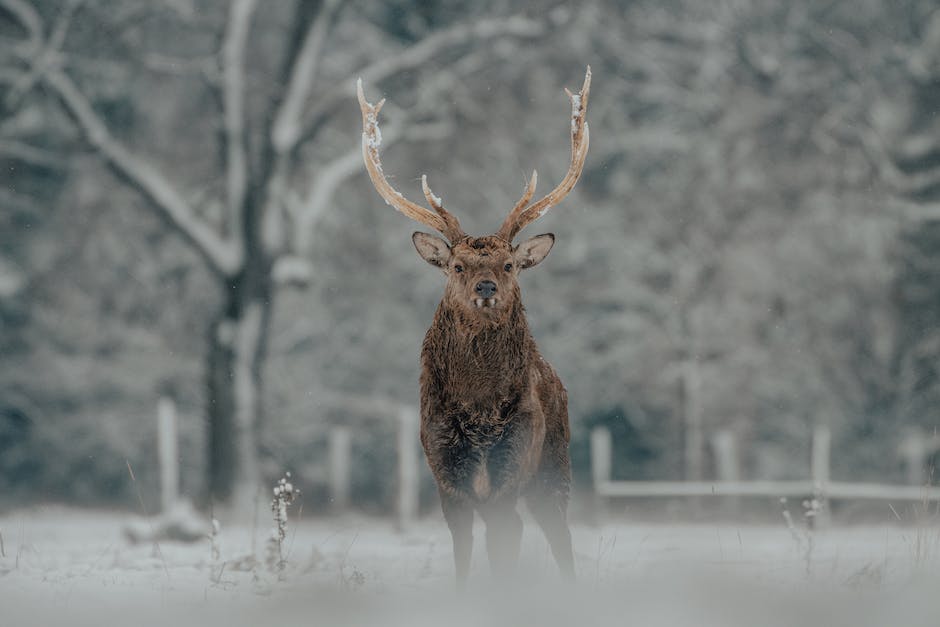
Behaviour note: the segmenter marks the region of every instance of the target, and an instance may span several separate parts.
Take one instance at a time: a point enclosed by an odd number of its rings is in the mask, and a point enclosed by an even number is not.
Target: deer
[[[362,150],[367,172],[376,191],[386,203],[409,218],[440,233],[443,238],[419,230],[411,237],[418,254],[447,277],[444,292],[421,347],[420,400],[420,441],[438,489],[443,515],[452,537],[457,588],[465,588],[472,554],[474,511],[486,524],[486,549],[492,574],[509,575],[517,568],[523,524],[516,507],[522,497],[546,539],[563,578],[574,580],[574,561],[567,512],[571,479],[569,447],[570,433],[567,392],[555,370],[541,355],[527,323],[518,281],[519,273],[542,263],[554,245],[554,234],[540,234],[513,245],[518,232],[564,200],[581,176],[589,144],[589,128],[585,118],[592,74],[588,65],[582,88],[576,95],[565,89],[571,103],[571,160],[565,177],[549,194],[532,203],[538,174],[534,170],[523,192],[495,234],[479,237],[468,236],[422,175],[421,186],[430,210],[407,199],[387,181],[380,159],[381,134],[377,119],[385,99],[374,105],[366,100],[360,78],[356,87],[363,121]]]

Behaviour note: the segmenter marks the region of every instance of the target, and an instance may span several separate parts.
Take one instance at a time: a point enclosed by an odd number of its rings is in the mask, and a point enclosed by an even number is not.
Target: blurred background
[[[178,417],[181,492],[199,503],[227,503],[291,470],[309,511],[326,511],[337,497],[335,471],[345,468],[339,495],[355,511],[391,513],[402,481],[401,450],[416,455],[421,511],[434,511],[436,492],[417,450],[417,355],[445,281],[414,252],[409,236],[417,226],[380,201],[362,167],[355,79],[362,76],[369,99],[389,98],[383,113],[383,164],[398,190],[419,201],[422,172],[471,234],[493,233],[537,167],[543,194],[563,176],[569,160],[567,87],[578,88],[589,63],[594,75],[588,119],[594,136],[582,179],[568,199],[525,233],[554,232],[558,242],[545,264],[520,279],[533,333],[569,390],[575,482],[580,495],[591,492],[590,432],[604,426],[612,436],[611,478],[633,480],[806,479],[814,429],[831,433],[831,479],[902,484],[930,477],[940,399],[940,13],[932,0],[832,0],[480,1],[0,0],[0,509],[41,501],[137,508],[135,481],[152,503],[158,495],[158,406]],[[919,470],[904,466],[910,448],[918,449]]]

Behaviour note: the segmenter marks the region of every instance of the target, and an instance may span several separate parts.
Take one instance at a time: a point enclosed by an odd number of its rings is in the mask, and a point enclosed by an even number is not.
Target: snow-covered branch
[[[545,31],[544,23],[522,16],[512,16],[504,18],[489,18],[469,23],[464,23],[432,34],[397,54],[385,57],[357,71],[347,79],[340,82],[341,88],[329,91],[311,110],[303,124],[303,132],[298,142],[312,137],[323,122],[334,110],[355,95],[355,78],[360,77],[368,84],[375,84],[394,75],[422,66],[447,49],[458,47],[472,41],[484,41],[506,36],[524,38],[532,38],[542,35]]]
[[[274,123],[271,130],[271,140],[276,151],[281,154],[288,152],[295,146],[301,134],[301,118],[304,106],[309,96],[322,56],[323,45],[328,33],[328,28],[341,4],[340,0],[326,0],[315,19],[311,23],[297,56],[291,68],[285,96],[276,114]]]
[[[34,166],[52,169],[65,169],[68,163],[56,152],[28,144],[20,141],[7,139],[0,139],[0,155]]]
[[[296,213],[296,227],[293,234],[294,240],[294,249],[297,254],[304,255],[309,254],[312,237],[313,226],[329,204],[340,184],[353,175],[363,169],[362,150],[357,143],[354,149],[319,169],[310,186],[305,199],[299,202]],[[395,139],[396,133],[390,131],[385,133],[389,143]]]
[[[322,167],[318,168],[304,198],[293,199],[291,210],[294,219],[293,240],[293,253],[303,259],[309,254],[316,223],[332,203],[337,190],[340,185],[363,169],[362,151],[358,143],[353,149]],[[445,122],[433,122],[407,126],[407,122],[397,121],[386,128],[383,132],[383,144],[385,148],[399,141],[415,142],[446,138],[453,133],[453,126]]]
[[[132,152],[112,136],[102,118],[97,114],[89,101],[60,66],[59,57],[72,17],[80,3],[71,1],[60,13],[46,42],[44,39],[44,28],[42,19],[32,6],[19,0],[0,0],[0,7],[19,21],[30,36],[32,57],[29,72],[25,75],[28,85],[19,85],[19,90],[30,89],[35,82],[41,82],[55,94],[86,139],[116,173],[147,198],[153,208],[191,244],[206,260],[212,270],[227,275],[234,274],[241,265],[241,252],[213,231],[211,227],[198,218],[188,203],[162,173]]]
[[[43,26],[41,18],[32,5],[24,0],[0,0],[0,8],[11,16],[23,27],[27,34],[29,43],[27,47],[36,49],[40,48],[43,37]]]
[[[282,78],[284,87],[280,95],[274,99],[276,107],[270,118],[272,122],[265,138],[273,155],[273,163],[267,171],[264,181],[259,182],[264,188],[264,199],[261,211],[261,240],[266,250],[275,257],[284,253],[286,234],[284,211],[289,193],[288,181],[293,150],[296,146],[299,135],[301,111],[312,87],[328,28],[341,4],[336,0],[327,0],[310,16],[301,4],[297,16],[304,21],[297,26],[305,29],[301,44],[290,52],[285,66],[285,74]]]
[[[51,69],[43,74],[43,81],[56,95],[91,145],[117,174],[147,198],[154,209],[190,243],[206,260],[214,271],[227,275],[236,273],[242,262],[239,251],[215,232],[211,227],[198,218],[187,202],[165,176],[147,162],[130,151],[111,135],[107,127],[75,84],[61,69]]]
[[[8,109],[14,108],[21,98],[38,84],[44,72],[57,61],[57,57],[67,35],[73,16],[79,5],[77,0],[65,4],[56,19],[51,32],[46,41],[43,41],[43,25],[40,17],[31,6],[24,6],[13,0],[4,0],[4,7],[17,18],[29,34],[29,44],[18,54],[28,65],[30,69],[15,80],[6,95],[5,104]]]

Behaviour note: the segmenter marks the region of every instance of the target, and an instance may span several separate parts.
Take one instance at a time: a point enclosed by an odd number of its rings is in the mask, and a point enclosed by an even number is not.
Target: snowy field
[[[937,528],[886,525],[835,529],[809,534],[779,526],[636,524],[623,520],[597,526],[573,525],[579,581],[571,587],[561,585],[543,537],[527,519],[519,574],[513,583],[491,581],[482,547],[483,529],[478,526],[470,588],[462,597],[453,592],[450,537],[441,519],[433,516],[401,534],[385,521],[357,518],[304,520],[290,528],[286,568],[278,574],[265,560],[267,530],[221,529],[214,552],[210,542],[131,545],[122,535],[130,514],[39,508],[0,516],[4,555],[0,559],[0,625],[311,625],[631,625],[760,626],[845,625],[940,626],[940,555]]]

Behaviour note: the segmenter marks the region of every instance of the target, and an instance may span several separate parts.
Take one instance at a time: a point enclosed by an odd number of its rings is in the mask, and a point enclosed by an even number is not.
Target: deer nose
[[[478,283],[475,288],[476,293],[483,298],[490,298],[496,293],[497,289],[496,283],[490,280],[485,280]]]

